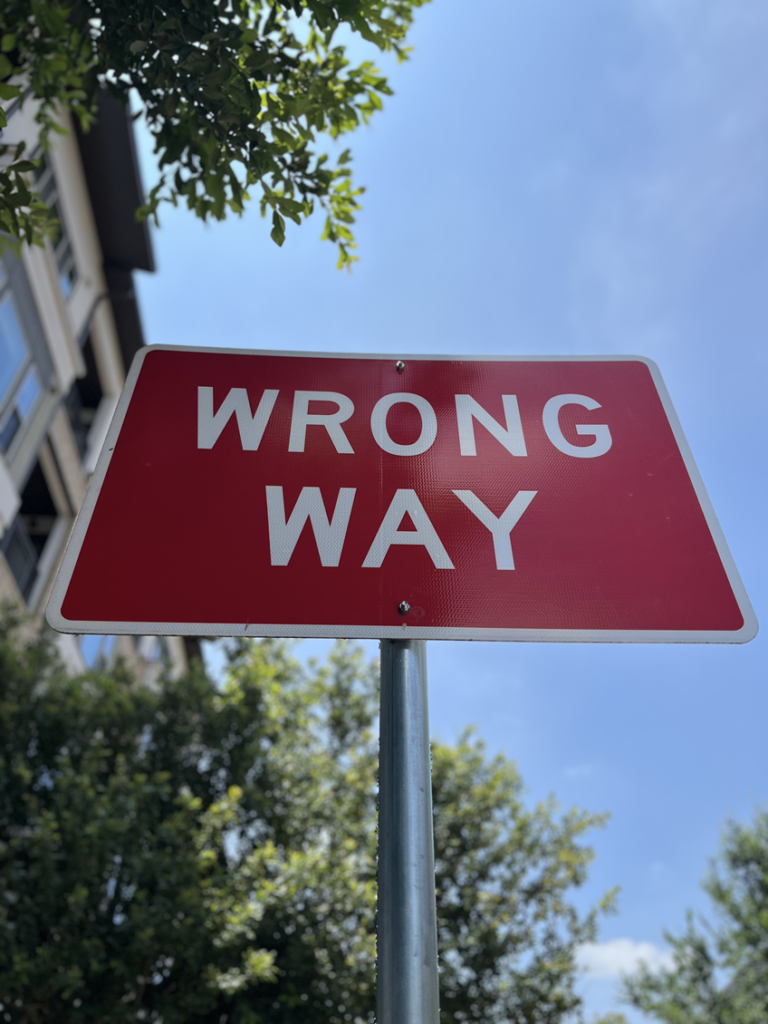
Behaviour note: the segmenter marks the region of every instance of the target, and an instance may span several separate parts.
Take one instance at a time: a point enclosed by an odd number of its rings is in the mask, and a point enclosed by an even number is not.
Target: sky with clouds
[[[368,186],[357,228],[361,260],[351,275],[336,272],[334,250],[318,240],[321,223],[289,229],[284,249],[274,247],[256,208],[241,220],[205,227],[181,209],[165,211],[155,241],[160,270],[139,283],[149,343],[412,353],[642,354],[658,362],[759,620],[766,609],[766,345],[768,244],[768,9],[763,0],[484,0],[434,0],[418,14],[411,63],[386,66],[396,93],[373,124],[353,139],[356,179]],[[665,965],[663,928],[681,928],[686,907],[707,909],[698,887],[727,816],[748,818],[767,795],[765,734],[767,662],[764,634],[745,647],[576,645],[430,644],[429,657],[432,730],[448,739],[473,722],[488,743],[518,761],[533,801],[554,792],[563,802],[613,814],[607,828],[595,838],[597,857],[583,903],[619,884],[619,913],[605,922],[600,942],[580,954],[589,1012],[615,1008],[616,976],[638,962]],[[153,172],[144,139],[145,181]]]

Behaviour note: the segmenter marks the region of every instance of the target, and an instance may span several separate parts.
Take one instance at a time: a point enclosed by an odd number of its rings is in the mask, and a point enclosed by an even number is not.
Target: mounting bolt
[[[405,364],[402,360],[398,360],[395,365],[395,367],[398,373],[402,373],[405,368]]]
[[[403,601],[398,605],[398,610],[401,615],[405,615],[409,612],[411,607],[407,601]]]

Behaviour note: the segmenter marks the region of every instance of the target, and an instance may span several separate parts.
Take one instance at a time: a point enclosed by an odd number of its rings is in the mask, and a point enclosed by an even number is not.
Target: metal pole
[[[379,794],[377,1024],[439,1024],[439,1004],[434,860],[425,640],[381,641],[381,696]]]

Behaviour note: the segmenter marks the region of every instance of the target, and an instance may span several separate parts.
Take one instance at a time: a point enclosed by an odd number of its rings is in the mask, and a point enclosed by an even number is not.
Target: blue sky
[[[642,354],[658,362],[759,620],[766,620],[766,419],[768,220],[768,8],[762,0],[522,0],[436,0],[418,13],[410,64],[388,67],[396,94],[375,122],[352,139],[356,178],[368,187],[357,228],[361,260],[351,275],[337,272],[332,247],[319,241],[320,223],[289,229],[285,247],[276,249],[256,208],[241,220],[204,227],[184,210],[165,210],[155,240],[159,270],[138,284],[149,343],[411,353]],[[533,801],[554,792],[564,804],[611,811],[611,823],[596,839],[597,857],[585,900],[620,885],[619,913],[606,921],[583,984],[590,1013],[615,1007],[615,973],[635,955],[661,956],[664,928],[680,929],[686,908],[707,909],[698,886],[727,817],[748,818],[767,795],[765,724],[768,715],[766,633],[744,647],[481,644],[429,644],[432,731],[449,740],[472,722],[490,745],[517,760]],[[151,158],[145,153],[145,184],[151,176]]]

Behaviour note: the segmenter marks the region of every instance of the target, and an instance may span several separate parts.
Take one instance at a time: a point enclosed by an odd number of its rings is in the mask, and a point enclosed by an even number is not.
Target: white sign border
[[[317,638],[460,640],[547,642],[684,643],[745,643],[757,636],[757,620],[656,363],[645,357],[630,355],[591,356],[575,355],[541,356],[509,355],[477,356],[338,353],[158,345],[141,348],[134,358],[95,469],[52,590],[46,612],[47,622],[60,633],[122,635]],[[580,630],[426,627],[404,625],[376,626],[216,623],[128,622],[68,620],[60,612],[145,358],[156,351],[337,359],[473,362],[641,362],[648,367],[744,621],[739,631],[709,630]]]

